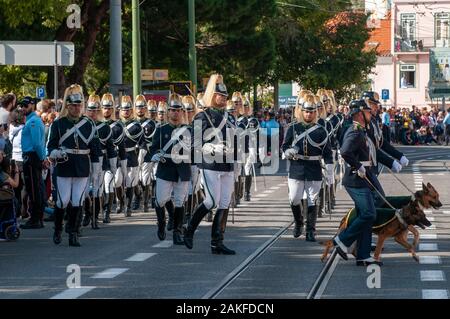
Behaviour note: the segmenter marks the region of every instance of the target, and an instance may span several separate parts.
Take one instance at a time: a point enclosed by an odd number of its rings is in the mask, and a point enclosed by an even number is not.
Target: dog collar
[[[395,213],[395,215],[401,224],[406,228],[408,228],[408,225],[402,217],[400,211],[402,210],[396,210]]]

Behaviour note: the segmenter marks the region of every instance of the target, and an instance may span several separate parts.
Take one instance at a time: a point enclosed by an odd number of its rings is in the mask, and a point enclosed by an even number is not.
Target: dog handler
[[[338,253],[344,260],[348,259],[349,248],[355,240],[358,240],[357,257],[357,266],[366,266],[372,264],[382,265],[382,263],[373,259],[370,255],[371,248],[372,226],[376,216],[376,204],[380,199],[375,189],[371,189],[371,187],[367,180],[379,190],[382,192],[381,187],[371,167],[377,165],[376,152],[376,147],[366,132],[371,119],[370,108],[364,100],[355,100],[350,103],[350,115],[353,121],[353,125],[346,131],[341,148],[341,154],[347,165],[343,180],[343,184],[355,204],[357,216],[353,223],[333,239],[333,243]]]

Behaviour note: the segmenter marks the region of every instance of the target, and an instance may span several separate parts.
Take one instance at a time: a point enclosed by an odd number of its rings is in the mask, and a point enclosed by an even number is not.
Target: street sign
[[[297,97],[295,96],[281,96],[278,98],[279,106],[280,108],[284,108],[293,107],[296,105]]]
[[[150,81],[154,80],[154,74],[152,69],[141,69],[141,80]]]
[[[389,90],[387,89],[383,89],[382,92],[382,100],[389,100]]]
[[[36,97],[40,99],[44,99],[45,97],[45,87],[41,86],[36,88]]]
[[[56,42],[56,50],[57,54],[55,60],[55,42],[35,41],[0,41],[0,65],[16,65],[39,66],[54,66],[56,61],[57,66],[71,66],[74,64],[75,54],[74,44],[71,42]]]
[[[155,81],[167,81],[169,79],[168,70],[166,69],[154,69],[153,72],[153,76]]]

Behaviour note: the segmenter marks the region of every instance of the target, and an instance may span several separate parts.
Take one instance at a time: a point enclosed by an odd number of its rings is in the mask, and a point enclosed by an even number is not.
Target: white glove
[[[401,171],[402,167],[402,166],[398,161],[394,160],[392,166],[392,168],[391,168],[393,172],[398,173]]]
[[[117,157],[113,157],[115,158],[110,158],[109,161],[110,170],[113,175],[115,175],[115,174],[117,170]]]
[[[161,153],[157,153],[153,155],[151,159],[152,162],[156,162],[156,163],[160,162],[160,160],[162,155]]]
[[[63,150],[59,149],[54,149],[50,154],[49,156],[51,160],[61,159],[67,156],[67,155]]]
[[[297,153],[294,148],[291,148],[287,149],[284,153],[284,154],[287,159],[291,159],[294,158],[294,157]]]
[[[144,149],[140,149],[139,152],[138,161],[139,165],[142,165],[144,162],[144,157],[146,156],[147,152],[148,151]]]
[[[326,174],[327,184],[330,185],[334,184],[334,165],[332,164],[326,164]]]
[[[409,162],[409,160],[404,156],[402,156],[400,160],[400,164],[403,166],[408,166]]]
[[[365,178],[366,176],[366,170],[364,166],[362,166],[358,169],[357,173],[360,178]]]
[[[217,156],[224,156],[222,155],[226,154],[227,150],[225,145],[221,144],[213,144],[214,146],[214,154]]]
[[[102,166],[101,168],[101,162],[93,162],[92,165],[92,172],[93,176],[98,176],[100,174]]]
[[[213,155],[215,151],[214,144],[210,143],[205,143],[202,148],[202,150],[203,154],[208,155]]]

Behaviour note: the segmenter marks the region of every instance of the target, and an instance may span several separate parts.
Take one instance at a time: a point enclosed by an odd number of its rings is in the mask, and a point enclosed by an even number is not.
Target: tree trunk
[[[74,67],[73,65],[68,76],[68,81],[71,83],[77,83],[83,86],[83,77],[86,70],[88,64],[91,58],[95,48],[96,38],[100,30],[100,27],[103,19],[107,16],[107,12],[109,8],[109,0],[104,0],[97,6],[91,6],[88,13],[88,19],[87,23],[85,27],[84,35],[83,48],[80,53],[75,59]]]

